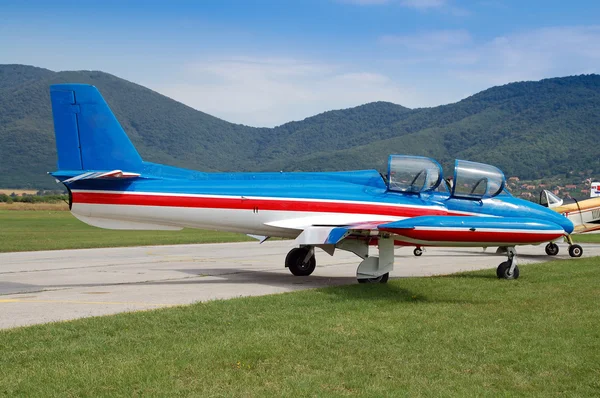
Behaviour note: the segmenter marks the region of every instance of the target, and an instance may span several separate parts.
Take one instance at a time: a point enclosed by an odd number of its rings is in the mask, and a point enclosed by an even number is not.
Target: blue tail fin
[[[50,86],[50,91],[58,157],[58,170],[121,170],[129,172],[141,172],[143,164],[142,159],[100,93],[94,86],[79,84],[59,84]]]

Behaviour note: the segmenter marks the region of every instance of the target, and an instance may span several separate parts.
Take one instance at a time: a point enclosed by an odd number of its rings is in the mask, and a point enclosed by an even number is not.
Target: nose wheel
[[[423,249],[420,247],[416,247],[413,252],[414,256],[421,256],[423,253]]]
[[[517,279],[519,276],[519,269],[517,265],[516,255],[516,251],[514,247],[506,247],[508,260],[500,264],[497,268],[496,274],[498,278],[505,279]]]
[[[574,244],[569,246],[569,255],[572,257],[576,258],[581,257],[583,253],[583,249],[580,245]]]
[[[569,255],[572,257],[577,258],[582,256],[583,252],[583,248],[579,245],[574,243],[570,234],[566,238],[566,239],[569,244]]]

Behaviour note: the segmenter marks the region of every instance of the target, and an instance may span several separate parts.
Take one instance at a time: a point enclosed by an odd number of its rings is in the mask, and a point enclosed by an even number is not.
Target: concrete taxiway
[[[277,293],[326,286],[356,283],[355,272],[360,259],[352,254],[338,250],[333,258],[321,251],[317,252],[317,269],[310,277],[294,277],[283,266],[285,256],[293,245],[292,241],[274,241],[261,244],[254,242],[215,244],[159,246],[9,253],[0,254],[0,329],[130,311],[150,309],[210,300]],[[413,257],[412,248],[398,248],[396,252],[395,269],[391,277],[422,276],[496,267],[506,257],[494,254],[495,247],[484,252],[480,249],[452,249],[430,248],[420,257]],[[552,258],[545,255],[543,246],[518,247],[519,263],[546,261]],[[600,256],[600,245],[584,245],[585,256]],[[567,245],[561,245],[557,259],[568,259]]]

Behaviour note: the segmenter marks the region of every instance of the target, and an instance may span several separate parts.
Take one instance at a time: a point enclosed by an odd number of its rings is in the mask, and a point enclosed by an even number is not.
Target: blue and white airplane
[[[58,171],[50,173],[67,187],[71,212],[79,219],[93,226],[112,229],[155,230],[178,230],[185,227],[239,232],[258,237],[262,242],[269,237],[293,238],[298,246],[287,254],[285,265],[295,276],[308,276],[316,269],[315,247],[333,255],[336,249],[353,252],[362,259],[357,269],[358,282],[386,282],[394,264],[395,245],[414,246],[417,256],[423,246],[506,247],[508,260],[497,266],[498,278],[515,279],[519,276],[515,246],[550,242],[569,237],[575,226],[569,219],[545,207],[513,197],[505,189],[505,176],[495,166],[460,160],[456,161],[452,185],[443,179],[441,165],[427,157],[390,155],[387,177],[374,170],[332,172],[206,173],[147,162],[142,159],[97,89],[91,85],[59,84],[50,88],[58,157]],[[378,254],[370,257],[369,248],[378,245]]]

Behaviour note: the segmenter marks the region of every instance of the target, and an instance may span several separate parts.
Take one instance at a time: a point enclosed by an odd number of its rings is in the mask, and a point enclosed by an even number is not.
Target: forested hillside
[[[384,168],[389,153],[415,154],[436,157],[447,168],[456,157],[495,164],[511,175],[533,178],[576,170],[600,174],[600,158],[595,147],[600,137],[600,75],[588,75],[509,84],[489,89],[454,104],[412,110],[391,103],[377,102],[343,110],[331,111],[274,128],[256,128],[230,123],[193,109],[141,86],[102,72],[58,72],[22,65],[0,65],[0,187],[55,188],[54,181],[45,173],[56,168],[56,157],[48,86],[63,82],[94,84],[99,89],[145,160],[208,171],[317,170]]]

